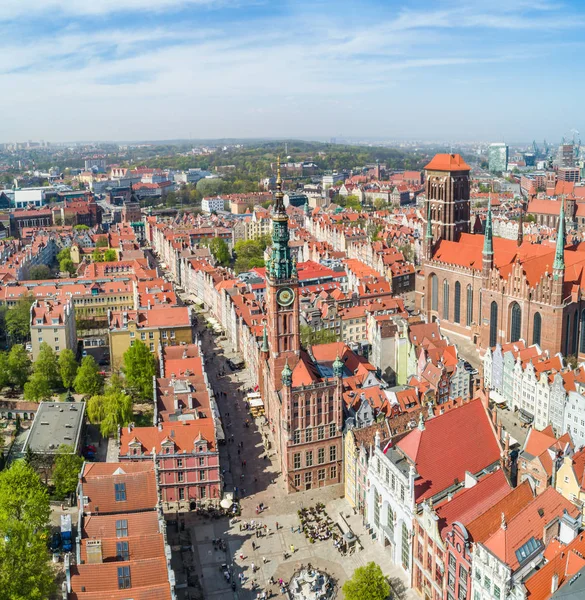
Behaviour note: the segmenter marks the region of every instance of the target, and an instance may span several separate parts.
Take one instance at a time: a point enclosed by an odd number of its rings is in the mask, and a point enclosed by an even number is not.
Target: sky
[[[415,139],[445,141],[554,141],[585,128],[583,107],[585,94],[585,2],[581,0],[409,0],[0,0],[0,142],[44,139],[50,141],[98,140],[111,141],[253,137]]]

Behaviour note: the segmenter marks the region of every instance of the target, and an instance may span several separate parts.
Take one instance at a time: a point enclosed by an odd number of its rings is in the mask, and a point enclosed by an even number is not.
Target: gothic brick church
[[[267,262],[266,277],[266,300],[267,322],[260,351],[259,385],[264,400],[266,415],[272,431],[286,487],[289,493],[339,483],[343,481],[342,456],[342,425],[343,419],[342,396],[344,377],[353,375],[346,364],[350,352],[343,343],[328,344],[313,347],[310,353],[302,348],[300,341],[298,279],[296,265],[289,247],[288,215],[285,210],[279,166],[273,215],[271,256]]]
[[[513,240],[493,237],[490,205],[483,235],[470,233],[470,168],[459,154],[437,154],[426,167],[425,233],[423,243],[422,267],[416,278],[416,305],[430,321],[439,320],[443,330],[469,337],[482,349],[522,338],[528,344],[537,344],[544,350],[585,357],[585,244],[565,247],[565,206],[560,207],[556,247],[549,244],[532,244],[521,239]]]

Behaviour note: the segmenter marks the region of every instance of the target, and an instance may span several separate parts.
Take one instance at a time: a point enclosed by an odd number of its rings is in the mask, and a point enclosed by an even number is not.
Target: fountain
[[[309,564],[307,568],[302,567],[291,579],[289,586],[289,597],[293,600],[327,600],[335,597],[335,587],[333,579],[325,573],[313,568]]]

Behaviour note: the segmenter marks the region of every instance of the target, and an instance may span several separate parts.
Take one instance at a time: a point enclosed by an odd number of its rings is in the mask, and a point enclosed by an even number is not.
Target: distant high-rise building
[[[575,156],[574,147],[572,143],[566,144],[564,143],[559,146],[557,153],[556,161],[556,165],[560,168],[567,167],[575,167]]]
[[[524,158],[525,164],[527,167],[531,167],[535,166],[536,157],[535,153],[531,152],[528,152],[524,153]]]
[[[509,151],[508,146],[504,143],[491,143],[488,149],[488,160],[490,172],[499,173],[507,171],[508,163],[508,155]]]

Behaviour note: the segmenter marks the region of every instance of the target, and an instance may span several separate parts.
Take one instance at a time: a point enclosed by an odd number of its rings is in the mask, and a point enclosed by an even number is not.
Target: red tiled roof
[[[415,501],[419,503],[453,485],[456,480],[463,483],[466,471],[476,474],[500,459],[500,448],[481,400],[477,399],[427,421],[423,431],[417,428],[396,444],[414,463],[420,476],[415,482]]]
[[[581,569],[585,566],[585,534],[582,533],[566,546],[561,546],[555,556],[524,582],[528,600],[546,600],[551,597],[552,580],[555,573],[558,577],[558,586],[559,588]]]
[[[124,600],[129,598],[147,600],[166,600],[171,598],[166,560],[163,556],[157,558],[133,561],[120,561],[109,563],[75,565],[71,567],[71,578],[72,598],[93,600],[106,599]],[[130,567],[131,589],[118,590],[118,569],[121,565]]]
[[[451,500],[447,500],[436,506],[436,513],[439,519],[438,526],[442,536],[444,539],[448,528],[456,521],[465,525],[483,513],[510,492],[511,488],[502,470],[498,469],[494,472],[485,476],[471,488],[466,488],[454,496]]]
[[[531,502],[534,497],[532,490],[528,481],[524,481],[505,496],[468,524],[466,526],[468,532],[474,542],[482,542],[494,533],[501,526],[501,515],[504,514],[507,521],[512,519],[526,506]]]
[[[578,508],[553,488],[549,487],[522,510],[512,519],[506,522],[506,528],[499,527],[490,538],[485,541],[485,546],[496,556],[511,567],[514,572],[520,565],[515,552],[532,537],[541,541],[545,525],[551,522],[554,518],[559,517],[566,511],[574,518],[580,514]]]
[[[174,443],[176,453],[193,453],[195,448],[195,441],[201,439],[207,440],[209,451],[215,451],[215,427],[212,419],[198,419],[190,421],[181,421],[163,422],[157,427],[136,427],[129,430],[128,426],[121,429],[119,456],[130,455],[129,444],[137,442],[141,443],[141,453],[150,455],[154,448],[157,453],[162,453],[162,444],[170,442]],[[128,463],[124,462],[122,468]]]
[[[120,513],[154,509],[158,501],[153,463],[149,461],[145,463],[86,463],[82,477],[83,493],[87,498],[87,503],[84,508],[84,512],[103,514]],[[116,502],[115,484],[125,483],[125,500]]]
[[[461,155],[457,154],[447,154],[440,153],[435,155],[431,161],[425,166],[425,170],[446,171],[461,171],[465,170],[469,172],[470,168],[465,162]]]

